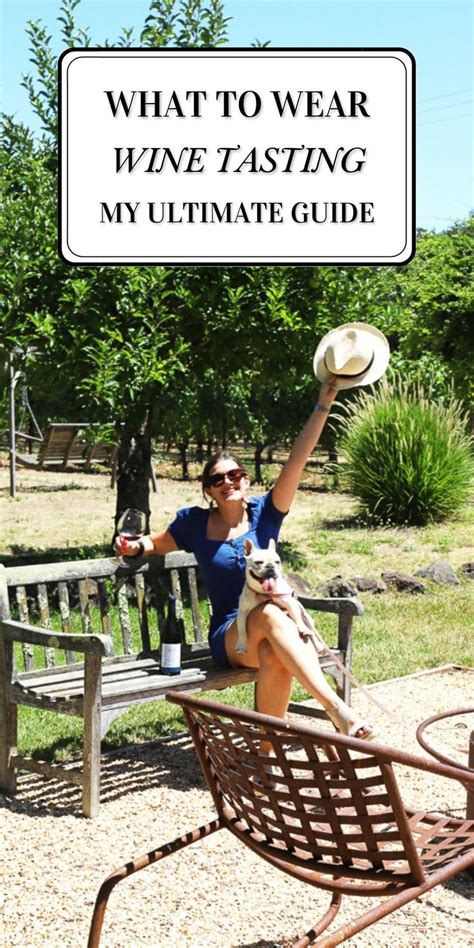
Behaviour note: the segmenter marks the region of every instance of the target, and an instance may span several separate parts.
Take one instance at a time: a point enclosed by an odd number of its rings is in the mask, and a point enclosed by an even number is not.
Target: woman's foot
[[[329,709],[325,710],[337,730],[344,735],[357,738],[363,740],[371,740],[374,736],[374,726],[360,718],[354,715],[353,709],[342,702]]]

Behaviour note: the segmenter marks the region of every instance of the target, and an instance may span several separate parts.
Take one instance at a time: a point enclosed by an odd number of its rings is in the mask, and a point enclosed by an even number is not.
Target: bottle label
[[[163,643],[161,647],[161,670],[171,674],[181,672],[181,643],[170,644],[168,643]]]

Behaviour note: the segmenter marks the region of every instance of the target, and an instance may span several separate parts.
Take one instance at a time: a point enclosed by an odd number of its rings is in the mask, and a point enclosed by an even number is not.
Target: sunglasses
[[[240,481],[243,477],[247,476],[245,471],[240,468],[234,468],[222,474],[216,474],[212,475],[207,478],[206,486],[218,487],[224,484],[226,478],[233,483]]]

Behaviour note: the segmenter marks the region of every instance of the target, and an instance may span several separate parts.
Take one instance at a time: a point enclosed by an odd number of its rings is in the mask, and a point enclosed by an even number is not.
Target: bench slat
[[[143,575],[140,574],[135,576],[135,587],[137,598],[137,602],[141,639],[144,650],[150,650],[151,646],[150,641],[150,636],[148,622],[148,616],[145,595],[145,583]]]
[[[125,654],[129,655],[133,653],[132,640],[132,632],[126,587],[125,583],[123,583],[118,587],[117,600],[123,645]]]
[[[98,578],[97,582],[102,631],[103,634],[110,635],[111,633],[111,628],[109,612],[109,602],[104,580]]]
[[[68,679],[72,681],[76,678],[81,678],[84,674],[84,667],[82,662],[69,665],[57,666],[53,669],[45,670],[38,669],[28,672],[22,672],[18,677],[18,681],[27,687],[39,685],[57,680],[64,680]],[[103,674],[106,674],[109,666],[114,666],[125,665],[134,668],[135,666],[144,668],[152,666],[156,666],[158,659],[158,652],[153,656],[143,657],[139,657],[135,654],[127,656],[116,656],[104,659],[102,664]],[[196,657],[192,660],[196,661]]]
[[[156,572],[150,576],[152,589],[155,598],[157,622],[159,639],[160,643],[163,630],[165,621],[165,584],[162,575]]]
[[[37,695],[33,692],[28,691],[20,688],[18,684],[13,684],[10,689],[10,700],[19,704],[38,708],[42,710],[50,710],[55,712],[79,717],[83,718],[84,704],[82,698],[74,700],[70,700],[66,698],[56,698],[52,699],[45,695]]]
[[[79,561],[67,561],[59,563],[42,564],[14,567],[7,567],[6,572],[6,582],[9,587],[25,586],[42,582],[46,583],[91,578],[97,578],[114,577],[120,579],[142,573],[156,576],[173,568],[177,569],[183,567],[196,567],[197,563],[193,554],[178,551],[163,556],[155,556],[146,558],[140,566],[132,571],[126,567],[121,566],[114,557]]]
[[[204,691],[209,690],[217,690],[255,681],[257,676],[256,670],[248,669],[219,669],[215,667],[211,670],[194,675],[174,676],[172,680],[160,675],[160,681],[156,683],[153,689],[151,681],[146,689],[136,690],[133,682],[130,683],[130,687],[125,690],[118,689],[117,694],[103,694],[102,704],[103,708],[124,708],[133,704],[153,700],[160,700],[171,690],[185,691],[190,690]]]
[[[85,634],[91,633],[92,627],[88,589],[88,585],[87,580],[84,579],[79,581],[78,586],[82,629]]]
[[[23,623],[29,623],[29,614],[26,590],[23,585],[17,588],[16,593],[16,599],[18,607],[19,621]],[[22,651],[25,671],[33,670],[34,666],[33,655],[33,646],[29,643],[24,642],[22,645]]]
[[[72,629],[70,613],[70,604],[67,583],[63,582],[58,582],[58,599],[61,618],[62,630],[64,634],[72,634]],[[65,651],[66,663],[70,664],[76,662],[75,653],[67,648]]]
[[[196,573],[194,569],[188,567],[186,570],[190,593],[191,608],[192,612],[194,628],[194,637],[197,642],[203,642],[203,635],[201,617],[199,605],[199,599],[197,586]]]
[[[50,630],[51,626],[47,588],[45,584],[38,584],[37,591],[37,601],[41,619],[41,626],[46,630]],[[48,647],[44,649],[45,662],[47,668],[53,667],[56,663],[54,650]]]

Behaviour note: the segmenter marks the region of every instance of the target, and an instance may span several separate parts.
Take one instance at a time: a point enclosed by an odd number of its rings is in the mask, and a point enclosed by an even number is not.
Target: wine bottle
[[[162,674],[173,675],[180,674],[181,670],[181,645],[182,639],[180,626],[176,614],[176,597],[170,593],[168,599],[168,611],[161,637],[160,650],[160,670]]]

